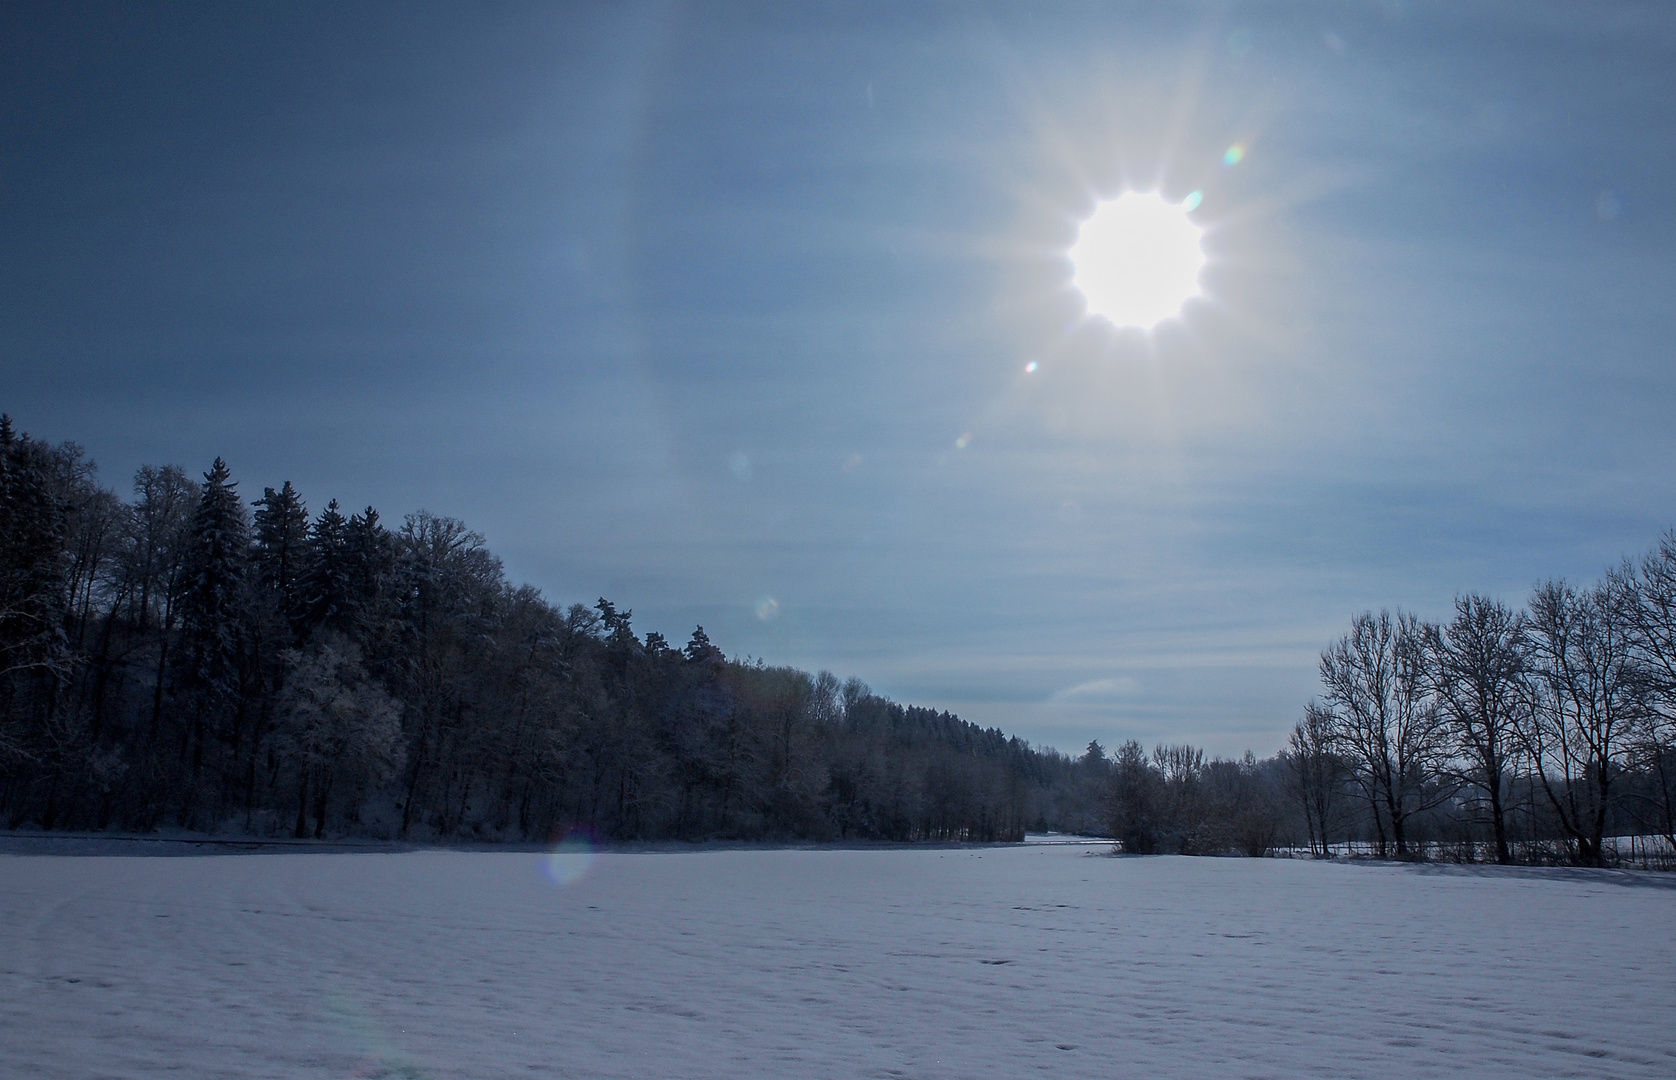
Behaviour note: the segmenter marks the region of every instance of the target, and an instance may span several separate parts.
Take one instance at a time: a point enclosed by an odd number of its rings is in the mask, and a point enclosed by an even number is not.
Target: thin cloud
[[[1139,695],[1141,689],[1138,680],[1127,676],[1118,676],[1087,681],[1056,692],[1049,699],[1050,703],[1068,703],[1089,704],[1133,699]]]

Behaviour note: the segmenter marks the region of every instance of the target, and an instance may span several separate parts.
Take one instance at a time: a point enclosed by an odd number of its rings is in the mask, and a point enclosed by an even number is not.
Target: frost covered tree
[[[456,519],[421,511],[408,515],[395,539],[397,551],[394,592],[400,601],[393,612],[396,648],[383,666],[392,693],[406,703],[409,741],[404,789],[402,832],[410,830],[428,804],[437,808],[436,826],[446,834],[458,826],[487,758],[475,753],[471,732],[480,715],[476,705],[488,695],[477,693],[491,669],[489,662],[497,599],[506,587],[500,561],[486,549],[484,537]]]
[[[341,639],[328,638],[301,650],[289,650],[284,657],[287,669],[274,732],[276,765],[292,774],[296,793],[295,837],[310,836],[309,817],[314,816],[313,836],[324,836],[333,790],[346,785],[359,795],[367,785],[384,783],[400,768],[403,757],[399,704],[362,669],[358,648]]]

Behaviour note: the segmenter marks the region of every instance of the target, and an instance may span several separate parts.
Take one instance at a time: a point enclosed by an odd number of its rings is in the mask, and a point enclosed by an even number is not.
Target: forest
[[[142,466],[127,500],[102,487],[80,446],[34,440],[0,417],[0,816],[7,828],[149,831],[179,829],[261,836],[544,841],[578,829],[605,840],[1013,841],[1043,829],[1110,836],[1125,853],[1370,855],[1379,857],[1670,866],[1676,847],[1676,532],[1588,587],[1544,582],[1521,611],[1479,594],[1457,598],[1452,620],[1433,624],[1406,613],[1363,613],[1320,658],[1321,691],[1275,757],[1221,760],[1187,744],[1090,746],[1076,758],[940,712],[885,700],[858,680],[729,658],[698,626],[683,645],[632,627],[632,613],[607,600],[562,606],[507,580],[500,562],[462,521],[418,511],[391,528],[372,507],[346,515],[334,500],[313,515],[288,481],[248,501],[220,459],[196,482],[179,466]]]
[[[699,626],[679,647],[654,630],[637,636],[629,612],[606,600],[563,607],[506,580],[501,564],[462,521],[418,511],[392,529],[373,508],[347,514],[333,501],[312,516],[289,482],[248,502],[220,459],[196,482],[179,466],[141,467],[128,501],[101,487],[81,448],[33,439],[0,419],[0,821],[13,828],[150,830],[171,828],[268,836],[542,840],[577,828],[606,839],[1020,840],[1026,828],[1099,828],[1080,808],[1098,804],[1077,761],[939,711],[896,704],[852,680],[727,658]]]

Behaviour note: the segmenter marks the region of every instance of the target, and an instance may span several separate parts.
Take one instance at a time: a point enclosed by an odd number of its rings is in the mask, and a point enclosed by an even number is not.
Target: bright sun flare
[[[1199,293],[1199,273],[1206,260],[1200,243],[1202,231],[1188,216],[1191,203],[1171,204],[1156,193],[1129,193],[1097,205],[1093,215],[1083,222],[1069,255],[1074,267],[1074,284],[1085,297],[1089,314],[1106,318],[1118,326],[1150,327],[1178,313],[1186,300]]]

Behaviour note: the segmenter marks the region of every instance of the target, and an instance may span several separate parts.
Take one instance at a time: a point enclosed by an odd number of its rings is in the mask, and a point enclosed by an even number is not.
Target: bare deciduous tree
[[[1455,599],[1456,617],[1446,626],[1424,626],[1425,677],[1447,728],[1456,755],[1463,764],[1462,778],[1483,793],[1493,834],[1497,863],[1512,863],[1506,820],[1509,797],[1509,767],[1517,749],[1516,728],[1529,699],[1525,672],[1524,617],[1495,600],[1474,594]]]
[[[1164,826],[1161,838],[1170,849],[1182,854],[1202,854],[1216,847],[1208,826],[1206,800],[1202,782],[1205,764],[1203,751],[1188,744],[1160,745],[1154,747],[1153,766],[1161,780],[1160,819]]]
[[[1573,861],[1586,865],[1602,865],[1604,830],[1616,792],[1615,781],[1628,760],[1646,713],[1648,680],[1634,653],[1633,587],[1621,574],[1609,574],[1599,586],[1582,593],[1557,580],[1538,587],[1530,604],[1529,645],[1533,671],[1531,709],[1518,731],[1521,744],[1531,758],[1534,777],[1558,819]]]
[[[1670,530],[1627,574],[1635,585],[1631,612],[1635,629],[1633,649],[1643,664],[1647,679],[1647,716],[1637,750],[1638,764],[1650,774],[1652,789],[1648,794],[1657,828],[1672,849],[1676,851],[1676,530]]]
[[[1330,854],[1331,832],[1338,819],[1338,807],[1345,768],[1334,750],[1335,719],[1331,711],[1312,701],[1306,708],[1305,718],[1296,724],[1288,740],[1287,759],[1291,769],[1291,790],[1303,810],[1309,847],[1312,854],[1323,857]]]
[[[1373,813],[1379,854],[1387,855],[1387,827],[1398,858],[1411,856],[1408,825],[1413,815],[1441,803],[1450,793],[1438,784],[1445,756],[1445,732],[1436,707],[1424,691],[1422,630],[1412,615],[1364,612],[1353,620],[1351,632],[1321,655],[1320,671],[1335,729],[1334,745]]]

